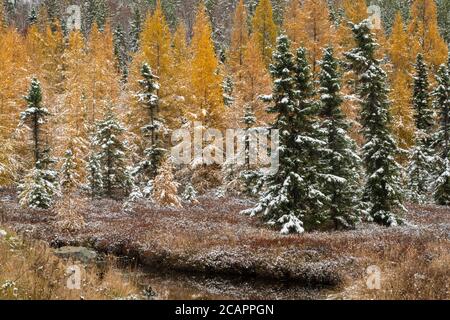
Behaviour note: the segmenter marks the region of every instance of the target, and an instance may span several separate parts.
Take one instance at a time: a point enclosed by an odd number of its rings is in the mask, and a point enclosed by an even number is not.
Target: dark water
[[[146,270],[141,269],[137,271],[133,271],[133,276],[143,288],[151,288],[156,294],[155,298],[163,300],[226,300],[255,299],[259,300],[272,299],[295,300],[326,299],[331,290],[326,288],[307,288],[291,283],[279,281],[265,281],[256,279],[235,277],[210,276],[197,274],[183,274],[183,273]]]

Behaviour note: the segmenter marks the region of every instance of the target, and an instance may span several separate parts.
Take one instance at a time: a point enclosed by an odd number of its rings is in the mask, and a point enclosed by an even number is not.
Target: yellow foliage
[[[334,39],[334,28],[330,22],[328,6],[326,0],[305,0],[301,7],[295,4],[298,0],[293,0],[290,9],[299,11],[296,13],[289,13],[291,19],[295,16],[296,22],[291,26],[288,22],[285,26],[287,34],[292,37],[291,40],[294,39],[293,46],[295,48],[302,46],[307,49],[310,62],[312,66],[312,71],[313,75],[316,75],[318,71],[318,63],[322,56],[323,47],[333,43]]]
[[[447,58],[448,50],[446,43],[439,33],[437,18],[437,8],[434,0],[415,0],[412,5],[411,10],[411,21],[409,25],[409,33],[412,37],[410,47],[415,56],[419,53],[423,54],[426,62],[430,64],[433,70],[436,72],[440,64],[445,63]]]
[[[215,54],[214,45],[211,37],[212,29],[204,5],[200,4],[197,13],[194,29],[194,34],[191,47],[193,54],[191,77],[193,104],[193,109],[189,111],[197,115],[197,120],[203,122],[203,126],[221,129],[224,125],[223,117],[225,109],[223,101],[222,78],[218,71],[218,61]]]
[[[409,149],[413,144],[415,127],[412,103],[412,89],[413,83],[411,75],[414,59],[408,45],[409,41],[407,32],[405,31],[403,21],[399,12],[395,19],[389,43],[389,56],[392,63],[393,70],[390,76],[392,85],[390,97],[393,102],[390,110],[392,118],[392,130],[397,139],[399,147],[403,149]]]
[[[22,96],[27,87],[27,72],[26,68],[27,64],[27,56],[23,39],[14,28],[0,27],[0,120],[0,141],[2,141],[0,148],[0,185],[11,184],[14,173],[14,169],[12,156],[20,152],[20,141],[14,138],[14,133],[19,122],[19,115],[22,110],[23,102]]]
[[[254,17],[252,23],[252,33],[255,34],[259,46],[265,63],[267,65],[269,64],[272,58],[272,54],[275,48],[277,32],[277,28],[275,23],[273,19],[273,11],[272,6],[270,0],[261,0],[258,5],[256,9]]]
[[[244,53],[242,70],[240,79],[237,79],[236,84],[236,102],[229,112],[228,118],[232,125],[236,127],[242,126],[242,118],[244,115],[244,109],[246,105],[250,105],[254,111],[257,121],[257,125],[265,125],[270,122],[270,116],[265,110],[267,105],[259,99],[259,95],[268,94],[271,92],[271,81],[270,76],[264,63],[258,43],[254,36],[252,36]]]
[[[233,73],[237,73],[237,70],[243,66],[244,61],[244,54],[249,38],[249,31],[247,25],[247,13],[245,7],[244,0],[240,0],[235,11],[233,27],[231,37],[231,42],[229,56],[228,61]]]

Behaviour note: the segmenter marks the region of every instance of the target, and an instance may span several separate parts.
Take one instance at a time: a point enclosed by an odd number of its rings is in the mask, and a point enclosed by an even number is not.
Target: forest
[[[446,0],[198,0],[136,0],[20,1],[0,0],[0,226],[27,239],[41,240],[52,247],[81,246],[112,255],[133,257],[145,266],[169,268],[178,271],[266,278],[277,284],[287,280],[307,286],[324,286],[335,288],[329,298],[448,299],[450,174],[450,1]],[[287,298],[305,298],[294,289],[271,288],[246,295],[222,291],[219,297],[261,298],[261,291]],[[377,265],[387,274],[383,290],[371,291],[365,287],[366,267]],[[9,291],[1,286],[7,278],[0,262],[0,298]],[[320,292],[307,298],[324,298]],[[204,298],[219,298],[208,293]]]

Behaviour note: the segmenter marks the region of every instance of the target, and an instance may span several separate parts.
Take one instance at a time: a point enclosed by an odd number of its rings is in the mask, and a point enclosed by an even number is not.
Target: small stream
[[[325,299],[331,291],[330,288],[306,288],[302,286],[286,282],[238,277],[215,276],[162,271],[162,270],[139,269],[136,271],[132,271],[132,276],[136,278],[140,286],[145,289],[150,287],[156,294],[155,299],[164,300],[245,300],[249,299],[256,300],[300,300]]]

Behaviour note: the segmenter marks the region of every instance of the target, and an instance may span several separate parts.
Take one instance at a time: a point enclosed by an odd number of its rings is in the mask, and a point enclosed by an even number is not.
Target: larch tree
[[[369,212],[370,218],[377,223],[389,226],[398,225],[402,220],[397,213],[404,208],[402,203],[403,199],[400,180],[400,167],[395,159],[398,149],[395,141],[389,129],[391,122],[389,111],[390,103],[388,96],[387,75],[381,67],[380,62],[375,56],[378,45],[374,39],[374,35],[370,31],[369,22],[365,20],[359,24],[355,24],[352,28],[357,46],[345,54],[358,78],[358,96],[361,102],[361,120],[365,142],[363,149],[363,155],[367,178],[364,196],[370,207]]]
[[[241,77],[236,79],[236,103],[229,111],[227,118],[232,120],[232,122],[235,126],[239,126],[240,119],[242,116],[242,106],[247,105],[251,106],[256,117],[258,125],[267,125],[273,117],[267,113],[265,109],[265,104],[259,97],[270,92],[271,87],[270,75],[265,65],[256,37],[253,35],[249,40],[247,47],[244,53],[243,61],[243,65],[241,69]]]
[[[412,201],[418,203],[426,203],[429,199],[428,195],[430,190],[429,185],[433,174],[433,170],[432,166],[435,161],[432,148],[432,141],[431,136],[434,125],[434,119],[430,101],[430,92],[428,76],[428,67],[425,62],[422,54],[418,54],[415,66],[414,85],[412,103],[414,110],[415,125],[417,129],[415,133],[415,146],[411,151],[409,159],[409,164],[407,169],[408,175],[408,198]]]
[[[321,103],[320,109],[321,123],[321,129],[326,145],[323,149],[324,175],[324,192],[327,196],[329,200],[327,208],[327,220],[331,222],[335,229],[346,228],[352,228],[359,219],[359,203],[361,199],[359,194],[361,178],[361,160],[358,155],[356,144],[348,134],[349,124],[344,114],[341,109],[343,99],[340,92],[341,88],[341,78],[338,68],[339,63],[334,57],[333,50],[330,46],[324,49],[323,59],[320,62],[319,84],[320,86],[318,91]]]
[[[4,142],[0,146],[0,185],[11,183],[16,171],[15,158],[19,155],[24,155],[23,147],[13,137],[17,124],[17,120],[21,111],[22,105],[21,93],[25,91],[27,86],[26,77],[27,69],[23,67],[27,65],[27,53],[25,49],[25,44],[22,38],[15,28],[0,27],[0,57],[0,140]]]
[[[297,34],[295,35],[296,43],[294,43],[295,47],[303,46],[307,49],[314,79],[315,79],[319,70],[318,63],[321,58],[323,48],[334,41],[334,27],[329,18],[328,3],[324,0],[305,0],[299,9],[298,18]],[[290,26],[286,24],[286,29],[289,30]]]
[[[440,125],[439,129],[436,133],[433,141],[436,152],[439,156],[437,163],[439,168],[437,172],[437,178],[433,186],[434,196],[435,201],[440,205],[450,205],[450,77],[449,66],[442,64],[439,69],[436,76],[437,86],[433,93],[434,97],[434,106],[439,112],[439,117]]]
[[[33,167],[28,171],[19,187],[20,192],[19,197],[21,205],[39,209],[47,209],[53,204],[54,198],[58,191],[56,184],[56,178],[57,174],[51,167],[52,161],[49,154],[49,149],[45,141],[45,131],[44,126],[50,113],[42,104],[42,92],[40,82],[33,77],[28,94],[25,98],[27,105],[26,109],[20,114],[21,125],[27,127],[31,132],[30,147],[33,155],[32,159]]]
[[[194,113],[198,116],[197,120],[201,121],[203,125],[207,127],[220,129],[224,126],[223,117],[225,111],[223,102],[222,77],[218,72],[219,65],[218,60],[215,54],[214,45],[211,36],[211,26],[203,4],[200,4],[197,13],[194,29],[194,33],[191,46],[193,57],[191,65],[191,77],[193,104],[194,110],[190,110],[191,114]]]
[[[252,32],[255,36],[258,42],[259,47],[261,51],[265,64],[268,66],[272,58],[272,54],[274,50],[276,42],[277,32],[277,27],[274,21],[273,17],[273,13],[272,6],[270,0],[261,0],[256,8],[255,14],[252,21]]]
[[[152,200],[162,207],[170,207],[181,208],[182,206],[180,197],[178,195],[178,191],[179,183],[175,181],[175,179],[172,170],[172,161],[168,157],[162,164],[158,171],[158,174],[154,180],[152,196]]]
[[[412,93],[412,79],[410,75],[412,72],[413,58],[408,46],[408,35],[405,29],[401,15],[399,12],[396,16],[391,36],[389,40],[390,46],[388,50],[393,69],[390,78],[392,85],[392,89],[390,93],[390,98],[393,102],[390,112],[392,117],[392,131],[397,141],[399,148],[406,151],[414,144],[414,134],[415,130],[414,115],[413,109],[411,105]]]
[[[87,123],[91,128],[101,116],[101,112],[108,104],[117,102],[119,94],[119,75],[116,70],[115,65],[115,60],[113,46],[113,38],[110,25],[106,24],[102,32],[96,24],[94,24],[90,34],[87,50],[87,61],[85,70],[87,83],[86,91],[84,92],[86,100]]]
[[[247,13],[245,7],[244,0],[240,0],[236,8],[234,16],[232,32],[231,37],[231,42],[228,57],[228,63],[230,66],[232,71],[238,80],[241,76],[241,71],[244,64],[244,56],[247,46],[249,39],[249,32],[247,22]]]
[[[421,53],[424,55],[425,60],[430,66],[433,71],[436,72],[440,65],[446,61],[448,50],[447,45],[444,40],[440,35],[437,20],[437,9],[435,0],[415,0],[411,6],[411,19],[408,30],[412,39],[410,47],[414,54]]]

